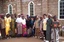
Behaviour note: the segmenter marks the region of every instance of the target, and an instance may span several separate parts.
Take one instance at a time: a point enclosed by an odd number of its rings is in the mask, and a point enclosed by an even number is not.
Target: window
[[[32,2],[29,2],[28,7],[28,15],[30,16],[34,16],[35,14],[35,6],[34,2],[30,1]]]
[[[59,17],[58,18],[62,20],[64,20],[64,0],[59,0],[59,4],[58,2],[59,7],[58,5],[59,9],[58,11],[59,13]]]
[[[33,3],[31,3],[30,6],[30,16],[33,16]]]
[[[8,12],[9,14],[13,14],[13,7],[10,3],[8,6]]]

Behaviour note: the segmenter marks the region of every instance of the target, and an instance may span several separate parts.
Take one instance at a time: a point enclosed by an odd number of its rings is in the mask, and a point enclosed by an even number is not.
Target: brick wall
[[[48,13],[51,13],[53,15],[57,15],[58,18],[58,0],[49,0],[48,5]],[[63,25],[64,27],[64,20],[59,20],[62,26]]]
[[[34,3],[35,7],[34,6],[35,15],[41,15],[42,13],[42,11],[41,0],[33,0],[29,1],[31,0],[23,2],[22,3],[22,13],[27,15],[28,13],[28,4],[32,1]]]
[[[16,2],[16,0],[8,1],[10,0],[4,0],[3,3],[3,10],[5,14],[8,13],[8,6],[10,3],[13,7],[13,14],[15,13],[19,13],[18,12],[17,10],[19,7],[19,5],[17,9],[17,0]]]
[[[48,5],[48,12],[52,14],[53,15],[58,15],[58,0],[49,0],[48,3],[49,7]]]
[[[3,9],[1,8],[3,8],[2,1],[0,0],[0,14],[3,13]]]

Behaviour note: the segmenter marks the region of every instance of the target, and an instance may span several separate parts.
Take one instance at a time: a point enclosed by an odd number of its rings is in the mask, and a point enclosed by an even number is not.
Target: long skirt
[[[6,26],[5,31],[7,36],[8,34],[9,36],[10,27],[11,26]]]
[[[22,25],[22,32],[23,36],[26,36],[27,34],[27,30],[26,25]]]
[[[21,23],[17,23],[17,34],[22,34],[22,24]]]
[[[35,28],[35,36],[39,37],[40,35],[40,29],[39,28]]]
[[[54,42],[59,42],[59,29],[57,28],[55,28],[53,32],[54,32],[53,35],[54,33],[54,38],[53,36]]]

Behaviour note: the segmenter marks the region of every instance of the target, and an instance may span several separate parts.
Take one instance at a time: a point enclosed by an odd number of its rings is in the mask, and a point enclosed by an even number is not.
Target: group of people
[[[40,16],[36,16],[32,17],[34,16],[29,16],[27,15],[25,19],[25,16],[22,14],[18,14],[17,16],[13,14],[12,15],[8,14],[5,16],[1,16],[0,19],[0,34],[2,38],[15,37],[29,37],[34,36],[35,38],[39,38],[44,39],[45,42],[59,42],[59,31],[61,26],[56,16],[57,15],[53,16],[50,14],[43,14],[43,15],[39,17]]]

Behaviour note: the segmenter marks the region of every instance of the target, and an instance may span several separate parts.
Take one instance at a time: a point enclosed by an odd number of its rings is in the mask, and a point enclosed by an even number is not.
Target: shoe
[[[44,42],[50,42],[48,40],[44,40]]]

